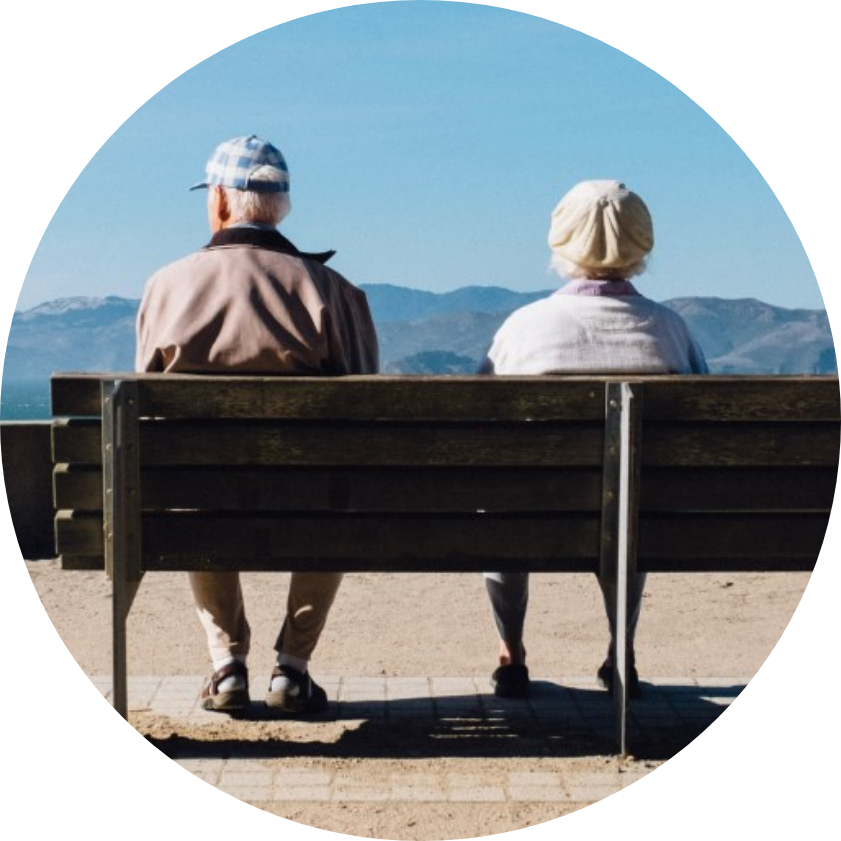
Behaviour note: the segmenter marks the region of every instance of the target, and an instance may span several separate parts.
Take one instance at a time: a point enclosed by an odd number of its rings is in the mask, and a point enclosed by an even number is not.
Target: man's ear
[[[230,219],[231,214],[225,190],[221,186],[217,185],[214,188],[216,192],[217,212],[218,218],[223,225],[224,226]]]

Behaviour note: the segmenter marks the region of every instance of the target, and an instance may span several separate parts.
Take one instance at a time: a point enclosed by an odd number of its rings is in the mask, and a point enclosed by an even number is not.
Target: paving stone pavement
[[[649,770],[681,749],[721,714],[748,682],[748,677],[663,678],[644,682],[643,698],[632,702],[629,712],[629,742],[636,757],[656,759],[656,763],[605,763],[603,771],[580,773],[542,769],[541,762],[509,763],[509,770],[486,771],[481,760],[488,757],[563,758],[598,755],[611,756],[615,730],[612,698],[590,677],[537,678],[529,699],[500,699],[491,694],[486,679],[441,677],[318,677],[331,699],[329,711],[318,719],[351,727],[363,721],[379,727],[379,751],[358,758],[369,765],[364,774],[324,757],[309,756],[306,766],[247,752],[237,757],[228,745],[219,755],[195,756],[195,750],[167,749],[167,753],[186,770],[235,797],[256,805],[287,802],[413,802],[486,803],[547,802],[584,805],[597,801],[642,778]],[[132,677],[129,682],[129,711],[157,714],[192,725],[219,724],[220,714],[203,711],[198,702],[204,676]],[[475,758],[476,774],[447,762],[436,763],[437,773],[418,773],[414,764],[406,771],[382,770],[376,760],[390,756],[381,743],[410,728],[421,729],[436,740],[427,758]],[[255,701],[247,718],[259,721],[272,718],[261,701]],[[110,675],[91,678],[106,698],[112,693]]]

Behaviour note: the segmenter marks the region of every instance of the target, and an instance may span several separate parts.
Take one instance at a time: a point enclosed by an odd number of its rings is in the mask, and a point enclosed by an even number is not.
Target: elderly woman
[[[641,295],[628,279],[641,273],[654,243],[652,219],[643,200],[617,181],[583,181],[566,194],[552,214],[549,236],[553,268],[570,282],[550,296],[514,312],[498,330],[481,372],[500,375],[652,373],[707,373],[706,360],[683,320],[675,312]],[[491,677],[496,694],[503,696],[526,696],[530,688],[523,634],[528,598],[528,573],[485,573],[485,580],[500,641],[499,666]],[[631,696],[639,695],[639,681],[634,658],[634,638],[646,576],[637,574],[630,586],[628,645],[628,689]],[[610,608],[611,640],[607,656],[597,675],[601,684],[612,693],[614,637]],[[607,607],[615,597],[605,582],[600,582]]]

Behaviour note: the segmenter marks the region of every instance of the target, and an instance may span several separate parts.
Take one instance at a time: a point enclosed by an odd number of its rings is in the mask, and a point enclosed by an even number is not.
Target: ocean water
[[[19,420],[45,420],[51,418],[50,397],[50,384],[49,379],[38,379],[36,380],[4,380],[0,392],[0,420],[6,421]]]

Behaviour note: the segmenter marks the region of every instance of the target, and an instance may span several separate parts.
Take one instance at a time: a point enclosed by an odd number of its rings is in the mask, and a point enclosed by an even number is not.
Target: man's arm
[[[136,325],[135,371],[139,373],[148,372],[158,372],[163,371],[163,360],[159,350],[155,345],[152,335],[152,319],[150,319],[150,301],[154,295],[151,281],[145,288],[143,297],[137,314]]]

